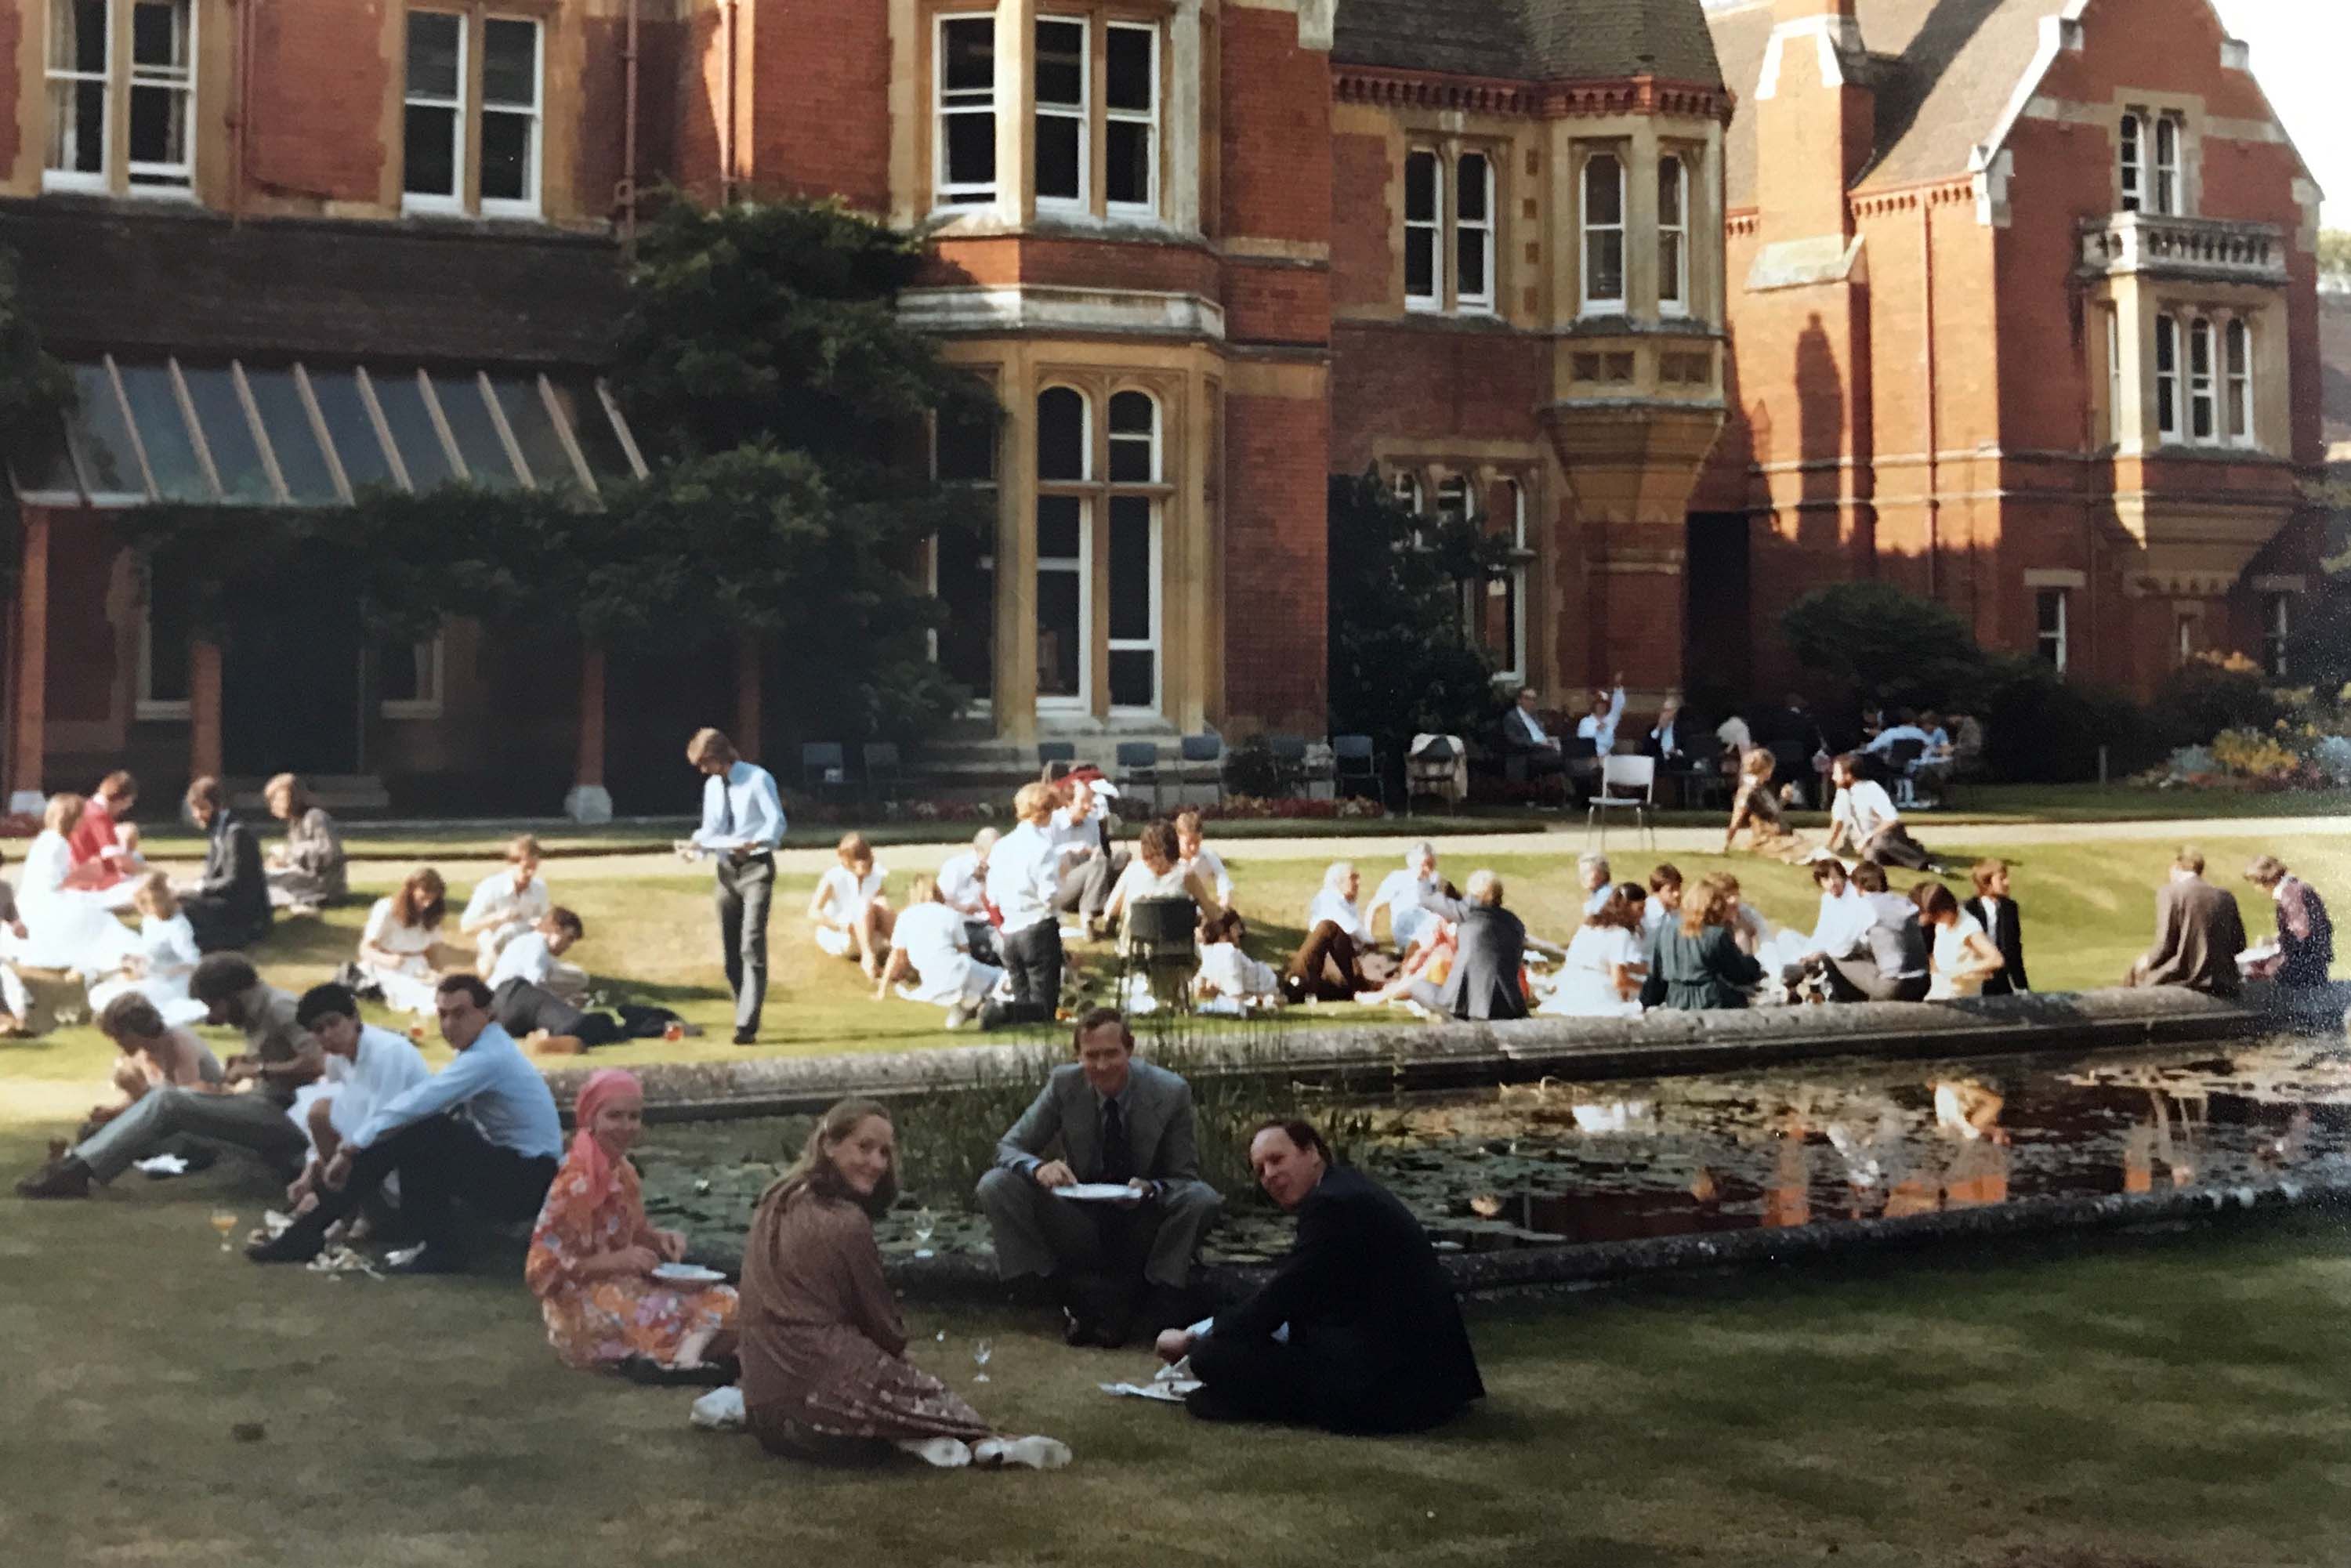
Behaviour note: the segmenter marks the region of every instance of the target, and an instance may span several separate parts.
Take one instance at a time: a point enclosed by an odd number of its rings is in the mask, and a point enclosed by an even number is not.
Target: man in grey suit
[[[1416,1003],[1445,1017],[1467,1019],[1507,1019],[1526,1018],[1528,1010],[1521,977],[1526,950],[1532,941],[1519,917],[1503,907],[1503,883],[1491,869],[1479,869],[1469,877],[1465,900],[1430,906],[1457,924],[1457,954],[1442,988],[1425,980],[1413,982],[1409,994]]]
[[[2158,929],[2154,945],[2134,966],[2125,983],[2133,987],[2176,986],[2227,997],[2240,991],[2242,978],[2237,958],[2247,946],[2241,918],[2234,897],[2203,880],[2204,860],[2199,851],[2184,846],[2177,855],[2168,883],[2158,894]]]
[[[1186,1282],[1201,1238],[1219,1211],[1221,1197],[1199,1176],[1192,1094],[1181,1076],[1134,1058],[1134,1037],[1117,1009],[1099,1007],[1081,1017],[1074,1030],[1076,1062],[1055,1068],[1039,1095],[998,1145],[996,1164],[977,1184],[978,1201],[990,1224],[1000,1277],[1008,1281],[1040,1280],[1060,1299],[1068,1343],[1118,1348],[1141,1323],[1147,1334],[1191,1316]],[[1104,1202],[1057,1197],[1056,1189],[1081,1184],[1125,1186],[1133,1197]]]

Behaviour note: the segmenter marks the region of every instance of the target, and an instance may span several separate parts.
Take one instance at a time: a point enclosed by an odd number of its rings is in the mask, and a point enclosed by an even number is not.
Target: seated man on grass
[[[978,1182],[977,1200],[990,1225],[1000,1278],[1008,1281],[1042,1282],[1064,1310],[1066,1343],[1116,1348],[1126,1342],[1139,1314],[1150,1331],[1186,1319],[1189,1272],[1201,1239],[1221,1207],[1219,1195],[1200,1177],[1191,1090],[1176,1073],[1134,1060],[1134,1037],[1117,1010],[1100,1007],[1081,1017],[1073,1034],[1077,1062],[1055,1068],[1040,1093],[998,1143],[996,1166]],[[1055,1190],[1081,1184],[1126,1186],[1132,1197],[1097,1202],[1060,1197]]]
[[[1188,1356],[1201,1385],[1186,1401],[1193,1415],[1206,1419],[1280,1421],[1364,1434],[1416,1431],[1437,1426],[1485,1393],[1452,1285],[1418,1221],[1395,1196],[1353,1168],[1337,1166],[1322,1135],[1303,1121],[1275,1121],[1261,1125],[1249,1145],[1251,1166],[1268,1196],[1299,1218],[1295,1244],[1271,1280],[1243,1302],[1186,1329],[1171,1329],[1158,1336],[1156,1353],[1170,1364]]]
[[[248,960],[239,954],[213,954],[200,961],[191,979],[191,994],[208,1008],[207,1021],[214,1026],[234,1025],[245,1030],[248,1051],[232,1058],[223,1074],[225,1088],[208,1085],[153,1087],[86,1140],[17,1185],[18,1195],[33,1198],[85,1197],[93,1184],[110,1184],[135,1161],[160,1152],[165,1141],[182,1134],[247,1148],[288,1178],[298,1169],[305,1151],[303,1135],[287,1115],[299,1088],[320,1075],[324,1060],[318,1042],[298,1024],[294,998],[262,982]]]
[[[368,1122],[375,1111],[432,1076],[422,1054],[405,1035],[360,1021],[359,1004],[350,988],[328,983],[306,991],[297,1005],[297,1021],[317,1040],[325,1056],[323,1077],[299,1092],[288,1114],[310,1143],[310,1159],[287,1193],[298,1216],[318,1203],[323,1174],[347,1139]]]
[[[414,1274],[462,1272],[469,1259],[452,1211],[456,1199],[500,1222],[535,1218],[554,1176],[564,1147],[559,1113],[548,1083],[489,1013],[490,992],[478,977],[458,973],[440,980],[434,1000],[442,1035],[458,1053],[452,1064],[380,1107],[342,1145],[320,1172],[320,1202],[276,1238],[248,1246],[247,1256],[257,1263],[306,1262],[322,1250],[328,1230],[397,1173],[403,1224],[422,1249],[392,1270]]]
[[[85,1137],[129,1110],[149,1092],[162,1088],[216,1089],[225,1082],[225,1071],[214,1053],[192,1032],[168,1025],[152,1000],[140,993],[127,993],[112,998],[100,1012],[97,1027],[120,1051],[111,1076],[111,1082],[122,1097],[117,1103],[94,1105],[81,1134]]]

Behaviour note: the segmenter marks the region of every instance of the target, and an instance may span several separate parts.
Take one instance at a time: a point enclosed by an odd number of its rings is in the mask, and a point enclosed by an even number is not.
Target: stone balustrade
[[[2142,274],[2259,285],[2283,285],[2288,278],[2283,229],[2266,223],[2121,213],[2106,218],[2085,221],[2081,226],[2082,270],[2091,276]]]

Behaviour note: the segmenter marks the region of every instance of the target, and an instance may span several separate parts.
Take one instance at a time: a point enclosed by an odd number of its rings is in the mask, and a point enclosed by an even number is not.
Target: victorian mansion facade
[[[962,744],[1015,756],[1041,737],[1324,730],[1328,476],[1374,469],[1415,509],[1468,517],[1510,542],[1473,620],[1507,681],[1560,692],[1624,674],[1640,693],[1705,681],[1734,698],[1784,678],[1775,612],[1819,581],[1880,576],[1951,603],[1987,643],[2144,691],[2188,648],[2266,646],[2312,569],[2294,482],[2319,462],[2313,187],[2205,0],[1985,0],[1957,26],[1923,0],[23,0],[0,17],[0,241],[23,256],[26,308],[83,393],[65,438],[11,462],[26,551],[7,653],[9,788],[67,788],[116,758],[161,779],[282,768],[388,782],[396,800],[458,799],[518,756],[583,810],[674,809],[684,729],[714,719],[756,738],[792,733],[791,705],[752,645],[684,667],[621,668],[568,638],[484,632],[459,606],[430,643],[367,646],[348,618],[246,606],[254,628],[216,646],[124,548],[113,515],[153,500],[329,505],[368,484],[580,486],[643,469],[602,367],[621,307],[617,242],[637,191],[667,180],[706,200],[826,195],[929,235],[929,272],[900,307],[996,392],[1005,415],[994,444],[940,444],[938,473],[995,496],[994,538],[937,545],[924,566],[947,613],[937,656],[974,694]]]

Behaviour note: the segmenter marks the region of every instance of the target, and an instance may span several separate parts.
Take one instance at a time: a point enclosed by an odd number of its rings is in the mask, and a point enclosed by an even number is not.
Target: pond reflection
[[[2237,1193],[2288,1181],[2351,1178],[2351,1061],[2339,1047],[2281,1038],[2227,1050],[1896,1064],[1840,1063],[1763,1073],[1596,1084],[1545,1084],[1400,1101],[1381,1144],[1364,1156],[1451,1243],[1468,1248],[1568,1244],[1860,1219],[1904,1218],[1992,1205],[2201,1187]]]

